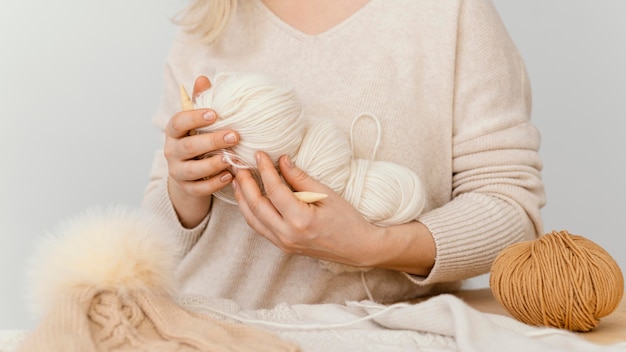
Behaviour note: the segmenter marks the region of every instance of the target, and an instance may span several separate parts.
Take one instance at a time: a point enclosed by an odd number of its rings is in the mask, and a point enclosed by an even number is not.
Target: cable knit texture
[[[538,132],[530,121],[531,100],[530,89],[523,62],[490,0],[373,0],[345,21],[320,35],[306,35],[283,22],[258,0],[241,1],[234,19],[221,41],[211,46],[195,44],[196,38],[182,31],[174,42],[166,63],[162,102],[152,120],[162,130],[171,116],[180,109],[179,84],[191,89],[195,78],[200,75],[212,77],[221,72],[257,72],[273,75],[295,89],[305,109],[311,116],[332,117],[347,134],[355,117],[364,113],[374,114],[380,119],[382,136],[375,158],[404,165],[417,173],[426,191],[426,207],[418,219],[431,230],[437,246],[436,264],[427,278],[380,269],[369,271],[363,279],[376,301],[388,302],[458,288],[460,280],[487,273],[496,255],[508,245],[543,233],[540,210],[545,201],[540,172],[542,166],[538,154],[540,140]],[[360,273],[333,274],[320,268],[316,259],[285,254],[250,229],[235,206],[214,199],[211,212],[205,221],[194,229],[184,229],[179,223],[167,193],[167,165],[161,152],[157,152],[142,207],[168,221],[183,253],[177,272],[185,293],[232,299],[246,309],[267,308],[282,303],[339,303],[367,298]],[[360,122],[353,131],[355,158],[368,158],[372,153],[372,141],[376,136],[376,125]]]

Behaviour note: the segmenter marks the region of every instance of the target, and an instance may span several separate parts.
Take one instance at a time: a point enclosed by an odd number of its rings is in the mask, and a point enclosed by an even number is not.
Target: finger
[[[185,191],[185,192],[189,194],[197,197],[201,197],[208,196],[222,189],[232,182],[233,177],[231,173],[227,171],[224,171],[212,177],[208,177],[205,179],[196,180],[192,181],[178,182]]]
[[[238,170],[233,183],[240,210],[249,225],[258,233],[265,237],[280,249],[287,253],[300,255],[312,249],[300,243],[299,229],[306,229],[311,218],[311,210],[308,204],[298,201],[286,184],[280,182],[280,191],[263,196],[261,190],[248,170]],[[267,174],[263,179],[264,187],[268,188],[267,180],[278,175],[272,162],[266,154],[263,153],[257,165],[265,170],[258,172]],[[276,203],[280,206],[286,209],[277,208]],[[289,214],[290,218],[284,215]]]
[[[238,206],[248,225],[258,233],[283,250],[284,246],[278,234],[284,232],[285,224],[282,218],[267,198],[263,196],[261,190],[249,171],[245,169],[237,170],[235,178],[232,183]]]
[[[294,206],[294,202],[296,199],[292,191],[288,185],[284,183],[282,178],[278,172],[269,156],[263,152],[257,152],[255,156],[257,163],[257,167],[262,180],[265,192],[267,196],[276,206],[278,202],[284,203],[286,201],[286,206]],[[280,208],[278,210],[282,212]]]
[[[237,201],[237,205],[243,216],[250,227],[257,233],[263,236],[263,237],[267,237],[271,232],[256,216],[248,204],[248,202],[245,197],[241,191],[241,185],[236,176],[232,182],[234,194]]]
[[[194,159],[181,162],[175,165],[175,166],[171,172],[171,176],[178,181],[193,181],[206,179],[223,172],[227,170],[230,165],[225,161],[221,155],[215,155],[205,159],[196,160]]]
[[[194,102],[196,98],[196,97],[212,87],[212,85],[208,77],[204,76],[198,76],[195,81],[194,84],[192,95],[193,97]]]
[[[246,169],[241,169],[236,171],[236,178],[239,190],[248,207],[253,214],[262,221],[264,225],[270,228],[281,228],[282,217],[268,198],[264,196],[259,185],[252,175],[250,171]]]
[[[263,184],[266,195],[271,201],[274,206],[283,219],[297,219],[302,220],[306,218],[305,214],[310,214],[311,209],[308,204],[299,200],[288,185],[284,183],[283,179],[275,168],[273,163],[267,154],[259,152],[257,156],[257,166],[262,179]]]
[[[180,138],[189,135],[189,132],[199,128],[208,126],[215,122],[217,115],[212,109],[197,109],[196,110],[184,111],[178,112],[171,118],[166,127],[166,134],[171,137],[176,138]]]
[[[287,155],[283,155],[279,160],[278,167],[285,181],[296,191],[309,192],[314,192],[324,194],[329,194],[333,191],[328,187],[309,175],[301,169],[297,167]]]
[[[222,130],[214,132],[198,134],[184,137],[175,142],[175,146],[174,157],[178,159],[187,160],[198,158],[206,154],[217,150],[231,147],[237,144],[239,140],[239,136],[237,132],[229,130]]]

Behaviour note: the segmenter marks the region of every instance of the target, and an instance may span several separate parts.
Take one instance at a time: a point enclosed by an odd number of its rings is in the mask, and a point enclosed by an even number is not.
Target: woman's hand
[[[279,161],[279,169],[285,181],[296,191],[310,191],[328,194],[328,197],[312,204],[308,204],[297,200],[289,186],[285,184],[266,153],[258,152],[257,157],[257,166],[262,179],[266,195],[264,195],[248,170],[242,169],[238,170],[233,185],[238,205],[248,224],[258,233],[266,238],[286,253],[303,255],[360,267],[383,267],[410,272],[420,275],[427,275],[434,264],[435,248],[432,236],[425,226],[417,222],[395,226],[381,227],[370,224],[352,205],[329,188],[311,177],[297,167],[284,155]]]
[[[197,134],[191,133],[197,129],[210,125],[216,121],[216,113],[210,109],[197,109],[188,111],[181,111],[172,116],[165,130],[165,140],[164,153],[168,163],[169,178],[168,183],[168,189],[171,200],[181,223],[184,227],[191,228],[199,224],[208,213],[211,205],[211,195],[229,184],[233,178],[231,173],[226,168],[230,165],[224,161],[221,155],[202,158],[206,153],[233,146],[238,143],[239,137],[236,131],[226,130]],[[207,76],[199,76],[195,82],[193,92],[194,98],[212,86]]]

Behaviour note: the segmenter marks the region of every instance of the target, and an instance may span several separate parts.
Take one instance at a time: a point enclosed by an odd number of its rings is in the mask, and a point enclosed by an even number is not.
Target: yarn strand
[[[364,113],[359,115],[352,121],[350,129],[350,144],[353,154],[354,152],[354,128],[356,124],[360,119],[365,117],[369,117],[375,122],[376,126],[377,137],[375,141],[372,153],[370,160],[374,160],[380,144],[382,137],[382,128],[379,120],[374,114],[368,113]]]

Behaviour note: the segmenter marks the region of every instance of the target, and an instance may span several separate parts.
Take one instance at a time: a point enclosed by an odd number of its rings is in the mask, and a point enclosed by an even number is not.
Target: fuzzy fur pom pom
[[[174,274],[177,255],[173,241],[158,220],[137,211],[128,210],[119,206],[106,209],[92,209],[61,224],[57,230],[42,238],[32,260],[28,278],[30,282],[29,295],[31,307],[36,315],[40,315],[58,299],[72,290],[79,288],[88,288],[100,291],[114,291],[122,295],[135,290],[147,290],[155,294],[173,295],[176,289]]]

